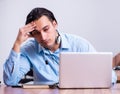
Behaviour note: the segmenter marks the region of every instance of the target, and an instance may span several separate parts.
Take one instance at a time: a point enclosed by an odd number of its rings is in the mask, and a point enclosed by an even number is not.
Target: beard
[[[40,43],[42,47],[43,46],[45,48],[50,50],[54,48],[56,44],[55,41],[53,42],[42,42]]]

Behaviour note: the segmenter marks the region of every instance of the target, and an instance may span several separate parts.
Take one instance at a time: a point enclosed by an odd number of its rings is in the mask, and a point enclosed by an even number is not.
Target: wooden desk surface
[[[0,94],[120,94],[120,82],[119,84],[115,84],[114,86],[109,89],[30,89],[16,88],[8,87],[4,85],[1,85],[0,88]]]
[[[1,85],[0,88],[0,94],[120,94],[120,83],[115,84],[114,86],[109,89],[30,89],[16,88],[8,87],[4,85]],[[118,81],[120,81],[120,71],[116,71],[118,77]]]

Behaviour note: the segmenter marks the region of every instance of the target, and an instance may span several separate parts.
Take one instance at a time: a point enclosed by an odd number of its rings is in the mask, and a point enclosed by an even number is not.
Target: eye
[[[40,33],[36,30],[34,30],[31,32],[29,33],[34,36],[34,35],[38,35]]]
[[[44,30],[45,32],[49,30],[49,27],[45,27]]]
[[[44,29],[45,32],[49,30],[48,29]]]

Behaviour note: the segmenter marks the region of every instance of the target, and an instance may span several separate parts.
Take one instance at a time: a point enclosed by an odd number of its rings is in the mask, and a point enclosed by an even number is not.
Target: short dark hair
[[[45,8],[38,8],[40,7],[32,9],[30,13],[27,15],[26,22],[25,24],[27,24],[33,21],[37,20],[41,17],[44,16],[48,17],[48,18],[51,22],[56,21],[57,24],[57,22],[56,18],[55,18],[53,13],[49,10]]]

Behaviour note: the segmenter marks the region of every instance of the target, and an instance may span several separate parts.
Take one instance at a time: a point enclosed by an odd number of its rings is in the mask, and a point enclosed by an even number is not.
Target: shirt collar
[[[43,51],[44,51],[44,47],[42,47],[39,43],[38,45],[38,51],[39,53]]]
[[[61,33],[60,32],[61,40],[61,49],[69,49],[70,47],[69,43],[68,42],[66,36],[65,38],[65,34]]]

